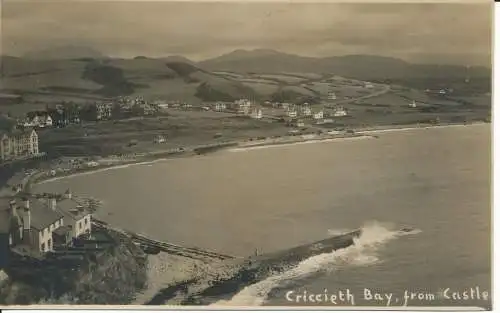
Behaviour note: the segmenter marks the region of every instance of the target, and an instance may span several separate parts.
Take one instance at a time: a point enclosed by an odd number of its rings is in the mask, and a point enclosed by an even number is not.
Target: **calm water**
[[[324,238],[333,233],[364,226],[367,232],[357,245],[345,251],[317,256],[302,263],[297,268],[246,288],[229,303],[240,305],[274,304],[291,305],[284,295],[291,290],[333,294],[339,290],[351,289],[357,305],[376,305],[375,301],[365,302],[363,298],[364,288],[393,294],[392,303],[398,298],[401,306],[403,290],[436,293],[446,288],[458,291],[478,286],[481,291],[490,291],[490,125],[420,130],[381,134],[379,139],[369,139],[300,145],[234,152],[225,152],[208,156],[164,161],[149,165],[140,165],[57,180],[38,186],[45,191],[63,191],[69,184],[75,194],[93,195],[104,200],[105,204],[98,217],[115,225],[171,242],[201,247],[241,256],[254,253],[256,248],[263,252],[286,248]],[[489,305],[483,300],[456,301],[437,299],[433,301],[410,301],[409,305]],[[398,236],[392,230],[403,225],[413,226],[418,230],[408,236]]]

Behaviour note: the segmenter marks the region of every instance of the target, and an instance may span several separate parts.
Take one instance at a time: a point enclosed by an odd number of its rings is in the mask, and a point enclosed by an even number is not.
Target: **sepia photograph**
[[[347,308],[445,310],[492,310],[492,67],[493,1],[428,2],[199,1],[2,0],[0,4],[0,307],[24,306],[89,305],[151,308],[173,306],[179,308],[317,308],[338,310]]]

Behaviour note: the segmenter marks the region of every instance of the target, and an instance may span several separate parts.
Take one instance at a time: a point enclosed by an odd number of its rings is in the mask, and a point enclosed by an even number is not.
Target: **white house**
[[[337,117],[342,117],[347,116],[347,111],[342,107],[336,107],[334,112],[334,116]]]
[[[370,89],[374,88],[374,85],[370,83],[365,83],[365,88]]]
[[[412,108],[416,108],[417,106],[415,101],[413,100],[412,102],[408,104],[408,107]]]
[[[53,125],[53,121],[50,115],[47,114],[45,117],[45,126],[48,127],[52,127]]]
[[[59,212],[50,209],[49,206],[34,197],[26,197],[22,199],[15,199],[10,202],[10,208],[11,216],[16,222],[16,226],[11,233],[9,240],[11,246],[15,246],[19,244],[30,246],[35,252],[44,253],[53,250],[54,243],[52,235],[54,230],[63,226],[63,215]],[[20,230],[22,226],[22,235]]]
[[[329,92],[328,93],[328,100],[336,100],[337,98],[336,94],[332,91],[331,91]]]
[[[308,117],[312,115],[312,111],[310,107],[308,106],[304,106],[302,109],[302,115]]]
[[[251,101],[247,99],[239,99],[241,100],[237,100],[234,102],[237,107],[237,110],[239,114],[242,114],[247,115],[250,113],[251,105]]]
[[[217,102],[215,105],[215,111],[222,112],[220,111],[225,111],[227,109],[227,105],[226,104],[221,102]]]
[[[77,238],[85,234],[91,234],[91,213],[86,210],[82,205],[73,198],[70,190],[68,189],[60,200],[56,202],[54,198],[50,199],[53,207],[57,211],[63,214],[64,218],[64,225],[69,227],[68,231],[69,231],[68,238]]]
[[[297,116],[297,111],[293,110],[288,110],[290,111],[287,111],[286,115],[291,118],[296,118]]]
[[[316,120],[319,120],[324,118],[324,113],[321,109],[321,111],[316,112],[313,114],[313,118]]]
[[[161,135],[157,135],[156,137],[155,135],[153,142],[154,140],[154,143],[158,144],[162,144],[166,142],[166,141],[165,137]]]

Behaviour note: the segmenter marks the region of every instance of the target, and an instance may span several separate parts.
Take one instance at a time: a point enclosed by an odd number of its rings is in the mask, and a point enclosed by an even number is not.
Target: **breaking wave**
[[[354,239],[354,245],[338,250],[313,256],[301,262],[295,267],[281,273],[277,273],[259,282],[245,288],[229,300],[221,300],[212,305],[227,306],[256,306],[263,305],[267,299],[270,292],[277,287],[284,288],[325,272],[331,272],[342,266],[369,266],[380,262],[377,252],[380,246],[395,238],[406,235],[416,234],[421,231],[417,229],[408,231],[392,230],[386,225],[376,222],[370,222],[361,228],[362,232],[360,237]],[[333,230],[329,230],[330,235],[337,234],[338,231]]]

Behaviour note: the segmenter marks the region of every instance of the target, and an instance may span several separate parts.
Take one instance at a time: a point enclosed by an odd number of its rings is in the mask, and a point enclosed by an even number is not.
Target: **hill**
[[[354,55],[319,58],[306,57],[283,53],[272,50],[237,50],[227,54],[200,62],[199,66],[205,69],[213,71],[226,71],[242,73],[262,72],[269,73],[298,72],[303,73],[333,73],[337,75],[362,80],[372,80],[389,81],[395,83],[399,83],[413,87],[422,88],[424,84],[426,89],[435,84],[447,84],[451,82],[464,81],[467,76],[473,81],[479,82],[483,89],[489,89],[489,81],[491,77],[491,69],[483,67],[473,67],[446,65],[420,64],[412,64],[396,58],[370,55]]]
[[[306,100],[312,102],[324,97],[329,89],[337,88],[336,92],[345,91],[343,96],[355,96],[358,86],[363,86],[362,81],[406,86],[422,90],[426,89],[453,88],[458,95],[467,96],[474,94],[490,92],[491,69],[479,67],[473,67],[412,64],[395,58],[365,55],[357,55],[323,58],[304,57],[271,50],[237,50],[216,58],[196,63],[181,56],[173,56],[162,58],[150,58],[146,56],[138,56],[131,59],[107,58],[90,50],[77,49],[78,53],[71,54],[71,49],[53,49],[44,56],[48,58],[25,58],[6,56],[1,57],[1,79],[0,93],[15,96],[21,96],[24,104],[38,106],[59,101],[87,102],[114,96],[143,96],[150,99],[163,99],[167,101],[185,101],[195,104],[204,101],[225,100],[229,101],[243,97],[265,100],[288,101],[292,102]],[[6,103],[12,103],[5,112],[11,111],[14,102],[5,100]],[[54,60],[47,56],[64,55],[65,56]],[[344,81],[334,77],[346,77],[350,79]],[[465,83],[466,76],[470,81]]]
[[[245,96],[252,96],[256,95],[253,89],[239,81],[197,67],[194,62],[181,57],[172,57],[157,59],[138,57],[131,59],[99,59],[89,58],[67,59],[32,59],[4,56],[2,60],[2,81],[0,92],[6,94],[21,95],[26,103],[42,102],[47,103],[61,100],[81,102],[91,101],[102,98],[127,95],[132,96],[140,95],[149,98],[161,98],[167,100],[174,100],[194,102],[211,101],[219,98],[230,101]]]

